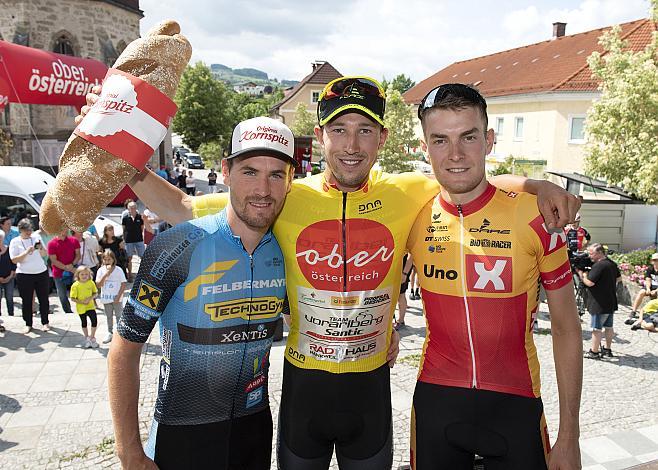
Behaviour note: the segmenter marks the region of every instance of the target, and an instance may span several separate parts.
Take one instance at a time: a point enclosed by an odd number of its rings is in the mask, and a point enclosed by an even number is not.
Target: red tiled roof
[[[443,83],[461,83],[475,85],[485,97],[490,97],[553,91],[596,91],[599,83],[592,75],[587,63],[587,57],[594,51],[603,51],[598,41],[601,34],[611,27],[599,29],[550,40],[481,57],[454,63],[419,83],[402,95],[407,103],[418,104],[431,89]],[[621,35],[633,50],[641,50],[649,43],[653,32],[658,30],[658,25],[647,18],[621,24]]]
[[[290,92],[285,92],[284,98],[273,106],[270,110],[275,110],[279,108],[297,94],[297,93],[305,84],[316,84],[325,85],[334,79],[342,77],[343,75],[335,69],[332,65],[327,62],[322,62],[314,66],[314,70],[300,81]]]

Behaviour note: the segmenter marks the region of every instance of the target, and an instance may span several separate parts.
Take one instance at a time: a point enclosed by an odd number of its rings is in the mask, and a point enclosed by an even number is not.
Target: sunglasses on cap
[[[483,105],[486,110],[486,101],[476,89],[467,85],[456,83],[444,84],[433,89],[422,99],[418,108],[418,117],[421,121],[424,113],[426,111],[441,103],[446,97],[451,95],[457,97],[463,98],[477,105]]]
[[[341,77],[328,83],[319,96],[317,112],[319,125],[324,125],[344,110],[352,109],[365,114],[383,126],[383,122],[385,107],[385,92],[380,83],[373,78],[359,76],[357,77]]]

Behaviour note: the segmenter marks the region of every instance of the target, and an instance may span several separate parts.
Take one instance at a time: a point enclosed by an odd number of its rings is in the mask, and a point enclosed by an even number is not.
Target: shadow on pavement
[[[6,395],[0,394],[0,417],[7,413],[15,413],[21,409],[21,406],[18,401],[14,398],[10,397]],[[1,438],[2,429],[0,427],[0,452],[2,452],[18,445],[17,442],[6,441]]]

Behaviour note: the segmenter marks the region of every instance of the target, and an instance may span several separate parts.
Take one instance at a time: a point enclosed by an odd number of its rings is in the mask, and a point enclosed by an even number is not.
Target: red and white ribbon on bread
[[[123,159],[138,170],[142,170],[164,138],[171,121],[177,110],[177,106],[171,99],[156,88],[141,79],[116,69],[109,69],[103,83],[101,96],[73,133],[117,157]]]

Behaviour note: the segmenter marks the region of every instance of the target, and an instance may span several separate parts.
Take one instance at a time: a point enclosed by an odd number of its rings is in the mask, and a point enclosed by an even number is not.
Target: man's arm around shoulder
[[[581,469],[579,442],[579,414],[582,385],[582,333],[571,283],[566,285],[556,290],[546,290],[551,318],[551,331],[553,343],[553,350],[559,398],[559,428],[557,440],[549,456],[549,470]]]

